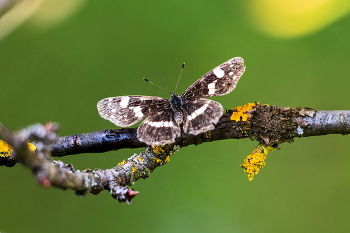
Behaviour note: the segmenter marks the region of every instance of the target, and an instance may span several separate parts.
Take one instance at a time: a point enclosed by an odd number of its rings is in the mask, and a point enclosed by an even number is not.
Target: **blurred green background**
[[[329,1],[337,7],[319,6],[309,9],[316,1],[298,1],[295,14],[291,14],[293,7],[286,7],[286,11],[275,5],[263,7],[264,1],[98,1],[90,0],[69,8],[54,19],[50,18],[59,8],[47,7],[46,14],[40,14],[40,7],[29,17],[0,39],[0,96],[1,110],[0,121],[14,131],[37,122],[55,121],[61,125],[60,135],[78,134],[116,127],[98,116],[95,104],[104,97],[136,94],[169,97],[168,93],[145,82],[141,78],[146,78],[170,90],[174,88],[182,63],[187,63],[178,89],[180,93],[207,71],[235,56],[244,57],[247,69],[236,88],[230,95],[213,98],[227,108],[256,101],[269,104],[289,107],[304,106],[325,110],[349,109],[350,18],[344,11],[346,1]],[[19,164],[12,168],[0,167],[0,232],[223,232],[350,232],[349,171],[350,160],[347,136],[329,135],[320,137],[297,139],[294,143],[281,145],[282,149],[268,154],[267,166],[250,183],[239,166],[258,143],[247,140],[228,140],[184,148],[172,156],[171,162],[155,170],[149,179],[139,181],[132,187],[140,192],[131,205],[119,204],[106,192],[81,198],[75,196],[73,191],[39,187],[30,171]],[[109,168],[143,149],[125,150],[100,154],[71,155],[61,159],[65,162],[74,164],[76,168]],[[314,23],[305,30],[306,20],[296,20],[301,15]],[[4,16],[0,21],[0,26],[6,25]],[[280,15],[291,16],[284,22]],[[278,13],[274,20],[273,10]]]

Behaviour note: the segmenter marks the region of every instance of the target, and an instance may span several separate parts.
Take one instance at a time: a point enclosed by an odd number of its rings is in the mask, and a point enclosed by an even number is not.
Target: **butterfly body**
[[[183,102],[181,97],[180,97],[175,93],[174,92],[171,96],[171,102],[170,100],[171,106],[171,108],[174,113],[174,121],[180,126],[184,121],[184,115],[182,109]]]
[[[196,135],[214,129],[215,125],[223,114],[223,108],[221,104],[213,100],[205,99],[205,97],[224,95],[230,93],[235,87],[239,79],[245,70],[244,61],[241,57],[237,57],[229,60],[210,71],[195,82],[180,96],[175,93],[172,94],[170,100],[162,97],[144,96],[123,96],[106,98],[99,101],[97,105],[98,111],[101,117],[110,121],[118,126],[127,127],[137,123],[144,118],[146,118],[140,125],[137,130],[137,136],[139,140],[153,146],[158,145],[164,145],[170,143],[174,143],[176,138],[181,136],[183,133]]]

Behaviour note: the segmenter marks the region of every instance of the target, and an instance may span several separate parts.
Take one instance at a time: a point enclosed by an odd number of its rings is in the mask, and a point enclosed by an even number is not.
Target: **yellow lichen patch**
[[[13,148],[6,142],[2,140],[0,140],[0,157],[7,157],[13,152]]]
[[[119,165],[123,165],[127,162],[124,160],[119,163],[117,164]]]
[[[137,168],[135,167],[133,167],[131,168],[133,173],[137,171]]]
[[[263,168],[266,163],[265,164],[266,157],[269,151],[275,150],[275,148],[268,146],[263,145],[265,144],[259,144],[257,148],[249,155],[248,155],[246,159],[244,159],[244,164],[240,165],[244,170],[244,173],[248,175],[248,180],[250,181],[254,179],[254,175],[259,173],[259,170]]]
[[[27,145],[29,150],[33,152],[36,151],[36,146],[28,140]]]
[[[143,158],[138,158],[138,159],[141,163],[143,160]]]
[[[162,162],[162,160],[158,158],[152,158],[158,163]]]
[[[168,162],[170,162],[170,155],[168,155],[165,160],[166,164]]]
[[[237,122],[238,121],[245,121],[251,116],[246,112],[248,111],[252,109],[252,108],[256,106],[256,104],[254,103],[249,103],[243,106],[238,106],[234,109],[233,109],[234,111],[230,118],[232,120]]]
[[[153,148],[153,152],[157,154],[161,154],[161,153],[165,152],[163,148],[161,147],[163,146],[156,146]]]
[[[207,131],[207,133],[206,131],[204,135],[206,139],[210,139],[211,137],[211,131]]]
[[[6,141],[0,140],[0,157],[6,157],[10,156],[10,155],[13,151],[13,149]],[[33,152],[36,151],[36,146],[28,140],[27,145],[29,150]]]

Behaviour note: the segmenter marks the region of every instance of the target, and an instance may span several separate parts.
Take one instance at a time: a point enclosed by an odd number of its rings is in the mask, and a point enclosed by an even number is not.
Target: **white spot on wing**
[[[171,122],[161,121],[163,122],[152,122],[150,121],[146,123],[154,127],[172,127],[173,125],[173,123]]]
[[[210,95],[215,93],[215,91],[216,81],[213,82],[208,85],[209,92],[207,93]]]
[[[121,98],[120,106],[123,108],[126,108],[128,106],[129,100],[130,98],[127,96],[125,96]]]
[[[233,75],[233,74],[232,70],[229,74],[230,76]]]
[[[139,118],[143,118],[144,115],[141,110],[143,109],[139,106],[138,106],[134,108],[133,109],[133,110],[135,114],[135,116]]]
[[[172,127],[173,125],[173,123],[169,121],[170,122],[164,122],[164,127]]]
[[[213,72],[218,78],[222,78],[225,74],[225,72],[219,67],[218,67],[214,69]]]
[[[192,114],[188,116],[188,120],[191,120],[195,118],[199,115],[204,113],[204,112],[207,108],[209,104],[210,103],[207,103],[205,104],[201,107],[198,109],[197,109],[192,113],[190,113]]]
[[[118,110],[115,109],[111,109],[111,112],[114,113]]]

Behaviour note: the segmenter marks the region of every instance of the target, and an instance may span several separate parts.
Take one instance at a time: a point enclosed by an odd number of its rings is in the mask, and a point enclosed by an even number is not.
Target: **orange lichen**
[[[234,111],[231,116],[230,119],[237,122],[238,121],[245,121],[251,116],[246,112],[252,109],[256,106],[256,103],[249,103],[243,106],[238,106],[234,109],[233,109]]]
[[[161,153],[165,152],[163,148],[161,147],[163,146],[156,146],[153,148],[153,152],[157,154],[161,154]]]

